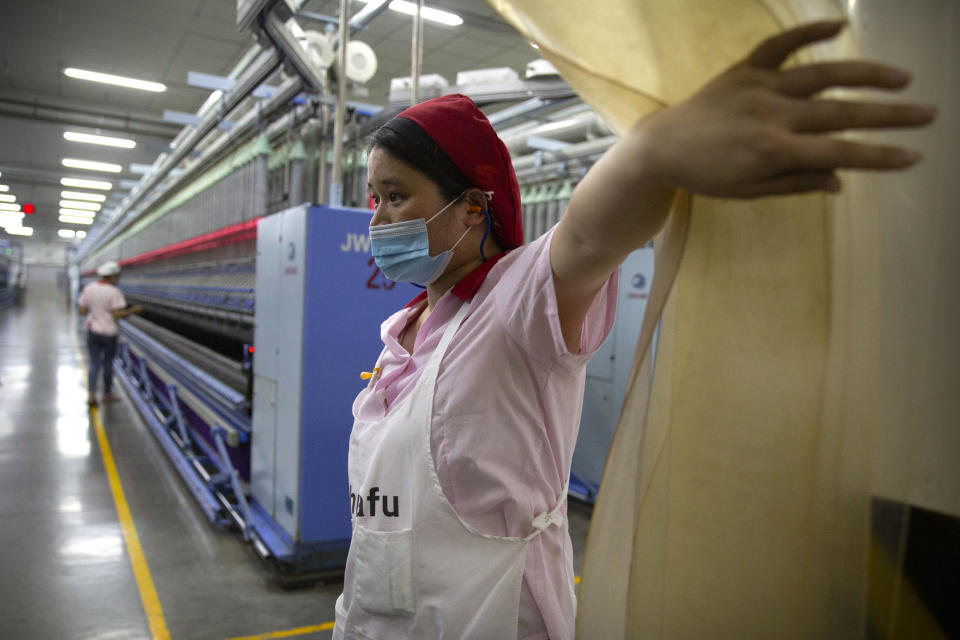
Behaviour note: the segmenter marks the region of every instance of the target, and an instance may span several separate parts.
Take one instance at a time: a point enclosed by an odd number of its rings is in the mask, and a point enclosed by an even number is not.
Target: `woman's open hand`
[[[820,63],[781,70],[781,65],[795,51],[808,44],[835,36],[843,26],[843,22],[820,22],[797,27],[764,41],[745,59],[710,82],[687,101],[644,118],[631,132],[648,179],[662,187],[681,188],[697,193],[719,197],[744,198],[819,190],[836,191],[841,187],[835,171],[843,168],[885,170],[906,168],[919,159],[918,153],[902,148],[846,140],[824,135],[849,129],[914,127],[932,121],[935,109],[927,106],[829,100],[814,96],[831,87],[903,88],[909,83],[909,74],[894,67],[861,61]]]
[[[711,81],[688,100],[641,119],[616,145],[600,158],[575,189],[566,213],[555,231],[550,249],[562,329],[569,346],[578,344],[583,318],[599,287],[628,254],[652,238],[667,219],[676,188],[714,197],[743,198],[841,189],[837,169],[889,170],[907,168],[920,158],[911,150],[832,137],[828,134],[859,128],[898,128],[920,126],[933,120],[934,109],[918,105],[830,100],[816,96],[831,87],[903,88],[910,82],[908,73],[893,67],[862,61],[833,62],[779,69],[791,54],[807,44],[833,37],[844,27],[842,22],[820,22],[797,27],[764,41],[745,59]]]

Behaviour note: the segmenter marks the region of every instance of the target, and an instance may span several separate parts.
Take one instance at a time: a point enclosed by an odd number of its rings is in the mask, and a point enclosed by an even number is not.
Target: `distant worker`
[[[519,190],[509,153],[482,112],[466,96],[450,95],[418,104],[400,113],[374,134],[367,162],[369,187],[376,207],[369,232],[371,253],[386,278],[426,285],[424,293],[382,323],[384,348],[367,385],[353,404],[354,424],[349,442],[348,471],[353,533],[332,637],[389,639],[566,640],[573,638],[575,609],[573,552],[566,519],[566,496],[583,399],[586,365],[610,331],[615,318],[618,267],[631,252],[645,245],[665,222],[677,188],[727,199],[841,189],[837,169],[904,169],[918,160],[906,150],[825,135],[850,129],[918,126],[932,121],[933,110],[917,106],[815,99],[820,92],[835,86],[904,87],[909,77],[897,69],[867,62],[839,62],[779,69],[798,47],[837,35],[841,23],[815,23],[774,36],[687,101],[640,119],[580,181],[559,224],[524,247]]]
[[[111,402],[119,399],[112,393],[113,375],[113,361],[116,351],[119,330],[116,320],[144,310],[139,306],[129,307],[124,295],[116,285],[120,278],[121,268],[117,262],[110,261],[101,265],[97,270],[100,279],[85,286],[77,300],[79,314],[86,316],[87,342],[90,357],[88,386],[89,390],[88,405],[92,407],[97,406],[97,381],[102,369],[104,388],[103,402]]]

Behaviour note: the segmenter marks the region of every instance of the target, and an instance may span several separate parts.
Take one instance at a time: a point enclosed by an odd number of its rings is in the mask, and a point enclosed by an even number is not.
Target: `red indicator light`
[[[252,346],[248,346],[248,353],[253,354],[255,350],[254,346],[250,345]]]
[[[31,215],[34,213],[35,209],[34,205],[31,203],[23,203],[21,209],[23,213],[27,215]]]

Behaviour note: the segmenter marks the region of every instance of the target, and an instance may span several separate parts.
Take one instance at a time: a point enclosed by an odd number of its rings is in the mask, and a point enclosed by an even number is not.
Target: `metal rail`
[[[247,385],[247,377],[244,371],[242,362],[233,360],[209,349],[191,340],[142,318],[132,316],[126,321],[180,357],[194,365],[206,371],[239,393],[243,393]]]
[[[222,420],[228,425],[248,433],[250,429],[249,421],[244,414],[247,406],[246,399],[243,394],[233,389],[202,369],[181,358],[175,353],[127,321],[120,321],[122,337],[142,351],[149,354],[150,360],[160,365],[192,392],[205,400],[210,407],[219,413]]]

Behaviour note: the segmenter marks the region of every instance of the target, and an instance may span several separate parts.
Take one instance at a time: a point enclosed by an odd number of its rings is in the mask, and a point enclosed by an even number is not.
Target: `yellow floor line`
[[[90,407],[90,416],[94,425],[109,483],[129,556],[147,617],[153,640],[170,640],[170,636],[156,591],[123,490],[109,443],[97,408]],[[75,333],[71,332],[80,360],[85,380],[87,373]]]
[[[281,631],[270,632],[258,635],[238,637],[227,639],[230,640],[267,640],[275,638],[284,638],[330,630],[334,628],[334,622],[329,622],[318,625],[302,627]]]
[[[154,640],[169,640],[170,636],[154,585],[123,490],[105,431],[96,408],[90,408],[90,414],[95,426],[102,457],[104,462],[126,545],[150,628]]]

